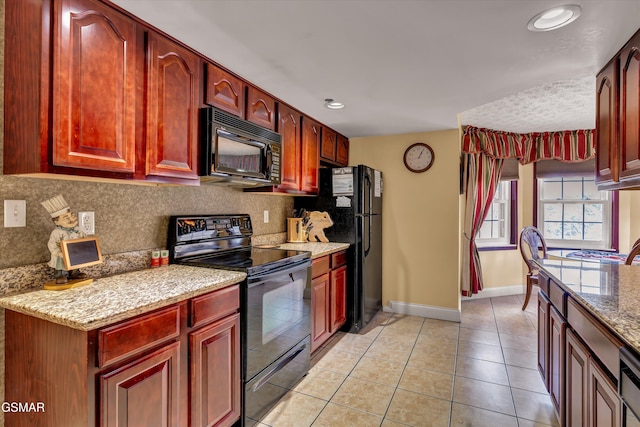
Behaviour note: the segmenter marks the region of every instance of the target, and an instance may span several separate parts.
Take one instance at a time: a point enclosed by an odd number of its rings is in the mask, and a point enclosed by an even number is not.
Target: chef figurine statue
[[[58,285],[67,283],[69,279],[83,279],[87,276],[77,270],[66,271],[62,255],[61,241],[79,238],[86,237],[85,233],[79,229],[77,216],[71,212],[70,208],[61,194],[41,203],[51,216],[56,228],[51,232],[48,244],[48,248],[51,253],[51,258],[48,265],[54,269],[55,283]]]

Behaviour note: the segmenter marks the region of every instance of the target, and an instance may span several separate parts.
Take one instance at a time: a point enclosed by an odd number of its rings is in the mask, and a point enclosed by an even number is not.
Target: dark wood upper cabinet
[[[276,103],[274,99],[260,90],[252,86],[247,87],[247,95],[246,119],[256,124],[275,131],[276,117]]]
[[[321,155],[320,153],[321,159],[327,160],[335,163],[336,157],[336,153],[337,149],[336,145],[337,141],[337,133],[331,129],[323,126],[322,132]]]
[[[640,32],[639,30],[597,76],[596,88],[596,181],[599,189],[612,190],[629,188],[634,189],[640,188]]]
[[[63,0],[54,4],[55,18],[53,51],[54,65],[52,80],[53,98],[53,165],[118,172],[135,172],[136,143],[141,137],[136,128],[136,120],[141,111],[141,100],[136,88],[142,73],[139,67],[142,42],[138,28],[134,21],[99,2],[90,0]]]
[[[222,69],[212,64],[208,63],[206,66],[206,71],[207,75],[206,79],[205,102],[210,105],[214,106],[242,118],[245,118],[245,99],[246,101],[245,89],[246,85],[241,79]]]
[[[620,78],[619,82],[620,92],[620,128],[619,132],[620,148],[620,163],[619,170],[620,180],[640,177],[640,32],[625,46],[620,55]]]
[[[596,183],[618,180],[617,173],[618,121],[617,85],[618,65],[618,61],[614,60],[597,76],[596,109],[596,142],[597,146],[596,169]]]
[[[349,164],[349,139],[339,133],[337,136],[336,160],[336,164],[337,163],[342,166],[345,166]]]
[[[304,115],[302,121],[302,148],[301,185],[301,190],[306,192],[318,194],[319,190],[319,171],[321,135],[321,125]]]
[[[297,191],[301,190],[301,175],[302,145],[301,141],[302,135],[302,125],[301,114],[297,111],[281,103],[278,109],[278,122],[277,131],[282,137],[281,181],[279,188],[287,190]]]
[[[197,163],[198,145],[198,113],[199,101],[198,97],[200,80],[200,61],[199,57],[165,38],[153,32],[149,32],[147,48],[147,94],[146,111],[147,115],[146,132],[146,175],[193,179],[198,179]]]

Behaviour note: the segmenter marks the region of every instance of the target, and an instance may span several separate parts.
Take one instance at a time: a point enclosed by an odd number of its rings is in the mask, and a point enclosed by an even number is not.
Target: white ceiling
[[[595,75],[640,26],[640,0],[524,0],[111,0],[125,9],[286,102],[349,137],[356,137],[429,131],[458,128],[458,114],[462,123],[504,131],[525,132],[588,128],[594,128]],[[551,32],[531,33],[526,27],[528,20],[542,10],[568,3],[582,6],[582,16],[569,26]],[[343,110],[328,110],[323,105],[324,98],[333,98],[347,104]]]

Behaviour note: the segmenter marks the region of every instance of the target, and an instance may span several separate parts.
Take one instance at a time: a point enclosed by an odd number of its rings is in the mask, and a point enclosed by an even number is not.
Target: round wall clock
[[[404,163],[407,169],[413,172],[418,173],[425,172],[432,166],[434,159],[434,153],[431,147],[424,143],[414,143],[405,150],[404,155]]]

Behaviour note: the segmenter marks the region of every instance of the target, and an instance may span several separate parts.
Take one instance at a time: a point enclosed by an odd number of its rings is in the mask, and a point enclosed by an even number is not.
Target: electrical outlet
[[[91,235],[95,234],[94,212],[79,212],[78,214],[79,226],[82,231],[87,235]]]
[[[26,200],[4,200],[4,227],[26,227]]]
[[[263,217],[264,221],[262,222],[266,223],[269,223],[269,212],[268,210],[264,210],[263,213]]]

